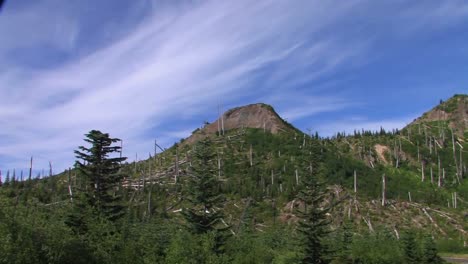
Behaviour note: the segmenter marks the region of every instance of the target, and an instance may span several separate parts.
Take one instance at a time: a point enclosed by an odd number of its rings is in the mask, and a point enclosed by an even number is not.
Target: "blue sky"
[[[98,129],[124,140],[124,153],[133,161],[136,153],[145,158],[153,149],[154,138],[166,147],[186,136],[205,121],[216,120],[218,103],[225,109],[250,103],[263,102],[273,105],[282,117],[304,131],[311,130],[327,136],[339,131],[352,131],[356,129],[400,128],[444,99],[468,91],[468,1],[301,1],[262,0],[250,1],[197,1],[55,0],[7,0],[0,15],[0,170],[27,169],[30,155],[35,157],[35,169],[47,168],[50,160],[58,173],[74,163],[73,150],[83,143],[83,134],[92,129]]]

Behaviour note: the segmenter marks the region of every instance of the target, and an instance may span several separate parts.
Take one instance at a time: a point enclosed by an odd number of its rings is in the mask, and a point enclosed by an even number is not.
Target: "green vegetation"
[[[468,223],[465,215],[468,209],[467,154],[468,144],[460,134],[452,133],[447,120],[412,124],[400,131],[355,131],[352,136],[339,133],[330,138],[321,138],[317,135],[306,135],[293,128],[274,135],[262,129],[245,128],[226,131],[224,136],[213,134],[193,145],[184,142],[144,161],[128,163],[119,153],[118,140],[98,131],[90,131],[84,140],[90,145],[80,147],[75,153],[78,159],[74,169],[47,178],[21,180],[21,174],[13,170],[7,171],[0,189],[0,263],[442,263],[438,252],[468,254],[466,246]],[[385,193],[381,182],[385,178]]]

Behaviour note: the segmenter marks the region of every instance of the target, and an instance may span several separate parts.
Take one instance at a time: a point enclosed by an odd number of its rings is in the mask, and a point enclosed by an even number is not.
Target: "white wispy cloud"
[[[172,2],[172,7],[157,1],[153,1],[146,17],[135,23],[133,28],[124,33],[117,31],[108,33],[120,36],[109,43],[97,45],[94,50],[88,48],[83,51],[80,47],[85,46],[82,26],[87,17],[76,15],[71,9],[50,8],[56,1],[41,1],[10,13],[6,7],[0,17],[0,36],[12,36],[0,43],[0,77],[0,166],[4,168],[26,167],[29,155],[35,156],[38,167],[47,167],[48,160],[52,160],[58,169],[67,168],[74,159],[72,150],[82,143],[83,134],[92,129],[100,129],[124,140],[127,155],[133,157],[135,153],[152,152],[153,137],[160,137],[160,142],[169,142],[193,129],[194,118],[215,108],[219,101],[229,104],[241,100],[247,94],[254,98],[277,98],[288,93],[291,88],[331,74],[342,68],[352,67],[358,61],[365,61],[368,53],[372,48],[372,36],[363,33],[346,39],[339,35],[349,19],[366,8],[366,3],[361,1],[265,1],[218,1]],[[290,120],[299,119],[321,112],[340,110],[351,105],[344,96],[322,95],[310,95],[297,98],[286,97],[279,103],[282,115]],[[29,51],[40,52],[43,45],[67,54],[59,63],[50,63],[49,67],[35,68],[10,56],[14,52]],[[178,120],[187,120],[187,124],[174,125]],[[171,132],[175,127],[184,133]]]

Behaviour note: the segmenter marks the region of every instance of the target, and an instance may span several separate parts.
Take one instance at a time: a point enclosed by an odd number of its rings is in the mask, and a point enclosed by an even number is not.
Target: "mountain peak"
[[[187,140],[188,144],[196,141],[205,135],[215,134],[223,130],[226,131],[234,129],[247,128],[253,128],[262,129],[273,134],[276,134],[282,131],[288,131],[295,130],[295,128],[282,119],[276,112],[272,106],[262,103],[257,103],[233,108],[223,113],[218,119],[211,123],[206,124],[205,126],[190,136]]]

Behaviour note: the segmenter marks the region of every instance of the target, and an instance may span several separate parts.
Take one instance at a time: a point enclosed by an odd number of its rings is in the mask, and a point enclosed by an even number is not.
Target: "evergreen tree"
[[[339,253],[337,255],[339,260],[344,263],[348,263],[352,262],[352,251],[353,237],[352,222],[348,221],[347,221],[342,224],[342,229],[339,238],[339,249],[337,253]]]
[[[412,263],[419,263],[419,257],[417,245],[414,233],[411,231],[406,231],[402,237],[402,243],[405,261],[405,262],[409,264]]]
[[[115,190],[118,184],[122,180],[123,175],[119,173],[121,162],[126,160],[126,157],[110,157],[110,155],[120,152],[120,146],[111,146],[121,139],[114,138],[110,138],[108,134],[95,130],[91,130],[86,136],[85,141],[91,144],[90,148],[82,146],[74,152],[79,160],[76,161],[75,166],[84,177],[88,185],[88,191],[85,195],[87,204],[96,209],[108,219],[113,221],[121,217],[124,212],[121,203],[121,197],[115,194]]]
[[[301,219],[299,223],[299,230],[302,234],[304,238],[304,255],[301,263],[314,263],[321,264],[330,262],[329,258],[330,250],[328,246],[324,242],[324,238],[330,233],[329,226],[331,221],[327,218],[327,214],[331,209],[333,205],[325,206],[325,201],[327,193],[325,185],[319,181],[319,167],[318,169],[319,149],[317,143],[313,141],[308,151],[310,159],[308,164],[313,167],[308,168],[308,176],[303,181],[304,189],[301,190],[298,195],[298,199],[304,203],[304,210],[299,210],[298,214]]]
[[[13,169],[12,175],[10,179],[10,184],[14,189],[17,186],[18,180],[16,177],[16,171],[17,170]]]
[[[192,162],[191,173],[188,184],[187,199],[191,206],[182,212],[188,224],[189,229],[192,233],[197,234],[215,233],[215,243],[214,250],[218,253],[222,252],[222,247],[226,239],[225,231],[228,229],[222,226],[221,220],[223,216],[222,210],[224,199],[220,192],[219,180],[217,178],[215,166],[215,155],[212,148],[212,144],[209,139],[205,139],[196,144]]]
[[[443,261],[438,255],[437,248],[435,243],[431,235],[427,235],[424,240],[423,242],[423,246],[422,259],[423,263],[443,263]]]
[[[10,172],[8,169],[5,180],[5,185],[9,184],[10,182]]]

